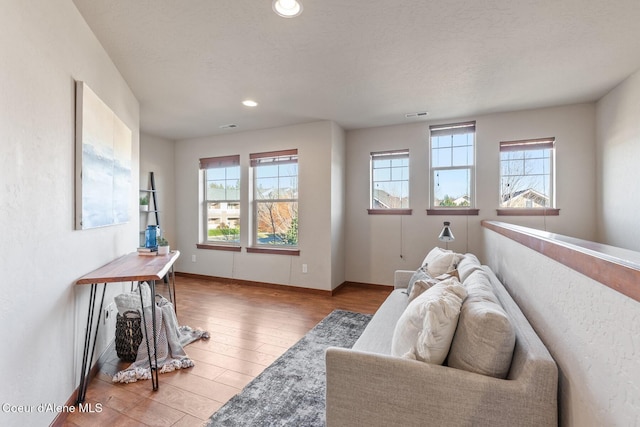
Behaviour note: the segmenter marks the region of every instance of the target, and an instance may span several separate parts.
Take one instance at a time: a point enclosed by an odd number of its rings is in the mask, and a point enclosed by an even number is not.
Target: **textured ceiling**
[[[352,129],[411,122],[404,114],[419,111],[429,111],[428,120],[448,119],[499,112],[596,100],[640,67],[640,1],[564,0],[449,0],[437,2],[429,0],[303,0],[304,12],[295,19],[285,19],[273,14],[270,0],[73,0],[141,103],[141,131],[175,140],[208,135],[274,127],[320,120],[333,120],[346,129]],[[258,101],[259,107],[251,109],[240,104],[247,97]],[[225,131],[219,127],[233,122],[239,128]]]

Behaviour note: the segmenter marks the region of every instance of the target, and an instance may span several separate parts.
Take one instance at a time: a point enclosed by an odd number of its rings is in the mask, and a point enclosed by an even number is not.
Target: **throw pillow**
[[[414,284],[410,291],[408,301],[410,302],[439,282],[440,280],[428,277],[428,279],[417,280]]]
[[[435,277],[435,279],[440,280],[444,280],[449,278],[454,277],[459,281],[461,282],[460,279],[459,275],[457,270],[453,270],[444,274],[438,275],[440,276]]]
[[[466,295],[464,287],[456,280],[452,278],[436,284],[412,301],[407,307],[397,322],[392,339],[392,355],[418,360],[433,364],[442,364],[447,356],[457,324],[461,305]]]
[[[459,369],[503,379],[507,377],[510,367],[516,338],[515,332],[508,316],[500,304],[492,288],[489,276],[483,271],[476,271],[470,275],[465,284],[468,295],[462,306],[456,331],[451,346],[448,358],[448,366]]]
[[[413,274],[408,284],[406,294],[410,295],[413,287],[416,281],[423,280],[429,280],[432,278],[431,277],[428,273],[426,268],[422,267],[418,268]]]
[[[462,256],[449,250],[442,249],[438,247],[434,247],[427,255],[423,261],[422,266],[427,268],[428,273],[432,276],[435,277],[456,269],[461,257]]]

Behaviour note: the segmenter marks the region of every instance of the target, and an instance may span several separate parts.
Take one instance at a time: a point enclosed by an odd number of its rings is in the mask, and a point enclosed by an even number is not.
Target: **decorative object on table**
[[[145,247],[148,248],[157,249],[157,239],[160,235],[160,230],[159,226],[155,225],[148,225],[145,231]]]
[[[155,256],[159,253],[157,247],[151,248],[144,247],[140,247],[138,248],[137,249],[138,255],[149,256]]]
[[[142,340],[141,319],[140,311],[134,310],[127,310],[121,315],[117,313],[115,338],[116,352],[119,358],[128,362],[135,362],[137,355],[139,346]]]
[[[147,196],[142,196],[144,197],[140,197],[140,211],[145,212],[149,210],[149,197]]]
[[[448,242],[451,242],[455,240],[455,238],[450,228],[450,222],[446,221],[445,220],[444,225],[444,226],[438,238],[441,241],[445,242],[445,248],[448,249]]]
[[[132,132],[100,98],[83,81],[76,81],[76,111],[75,196],[75,228],[84,230],[99,227],[120,224],[129,222],[131,184],[132,180]]]
[[[189,358],[184,350],[185,346],[199,339],[209,339],[209,333],[199,329],[193,329],[188,326],[179,326],[172,303],[160,295],[156,295],[156,319],[157,363],[159,374],[194,366],[194,362]],[[151,379],[151,371],[149,363],[149,355],[147,347],[147,342],[151,343],[151,339],[146,339],[152,335],[151,292],[148,283],[142,282],[135,291],[119,295],[115,297],[116,304],[118,311],[123,313],[129,310],[140,310],[140,292],[142,292],[146,324],[142,327],[143,339],[139,347],[135,361],[126,369],[116,373],[113,378],[113,382],[130,383],[142,379]]]
[[[341,310],[335,310],[319,323],[292,347],[288,350],[213,415],[208,421],[207,426],[229,425],[258,425],[325,426],[325,391],[326,387],[324,354],[327,347],[351,348],[373,316]]]
[[[157,241],[158,249],[158,255],[166,255],[168,254],[170,250],[170,246],[168,240],[163,237],[158,237]]]

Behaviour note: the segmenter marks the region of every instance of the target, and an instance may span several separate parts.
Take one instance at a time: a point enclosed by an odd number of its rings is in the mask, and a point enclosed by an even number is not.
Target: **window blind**
[[[285,150],[250,154],[250,162],[252,167],[271,164],[286,164],[297,163],[298,159],[298,149],[292,149],[290,150]]]
[[[549,138],[529,139],[524,140],[510,141],[500,141],[500,152],[519,151],[532,150],[549,149],[553,149],[555,145],[555,140],[554,136]]]
[[[199,159],[199,164],[200,169],[206,169],[236,166],[240,164],[240,155],[233,155],[231,156],[211,157]]]
[[[429,127],[431,136],[455,135],[462,134],[471,133],[475,132],[475,121],[470,122],[466,122],[450,124],[442,125],[433,125]]]

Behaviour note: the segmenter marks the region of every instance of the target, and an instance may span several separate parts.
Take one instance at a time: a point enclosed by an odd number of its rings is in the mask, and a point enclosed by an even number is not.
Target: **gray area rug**
[[[205,426],[325,426],[325,349],[331,346],[351,348],[373,316],[341,310],[335,310],[319,323],[299,341],[266,369],[211,417]]]

